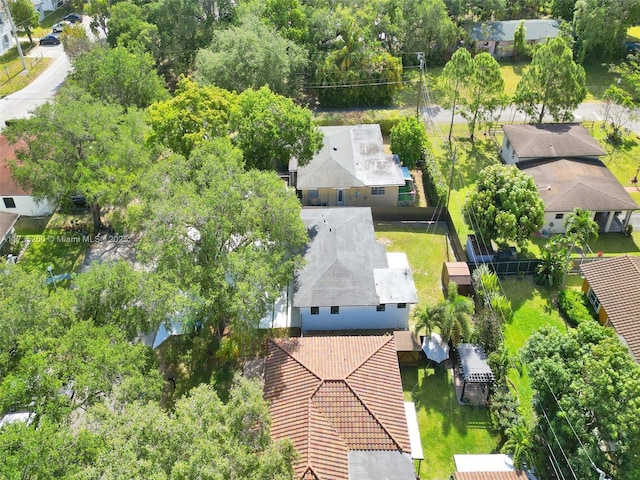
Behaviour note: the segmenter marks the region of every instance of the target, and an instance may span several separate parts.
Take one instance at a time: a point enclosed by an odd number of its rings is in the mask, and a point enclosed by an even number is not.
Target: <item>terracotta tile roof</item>
[[[511,471],[501,471],[497,472],[457,472],[455,475],[456,480],[527,480],[526,476],[523,472]]]
[[[503,125],[503,130],[519,158],[541,158],[582,157],[598,157],[607,154],[597,142],[580,123],[565,123],[563,124],[541,124]]]
[[[274,439],[290,438],[300,456],[295,466],[296,478],[319,480],[348,480],[348,451],[353,450],[371,450],[411,452],[406,421],[402,388],[393,336],[341,337],[312,337],[269,340],[265,374],[265,397],[269,401],[272,421],[271,433]]]
[[[9,144],[5,136],[0,135],[0,196],[13,196],[30,195],[30,193],[25,191],[19,186],[17,184],[11,175],[7,160],[15,158],[15,147]]]
[[[640,257],[626,255],[619,257],[609,258],[581,266],[581,271],[606,313],[611,324],[618,334],[622,336],[636,360],[640,362]]]

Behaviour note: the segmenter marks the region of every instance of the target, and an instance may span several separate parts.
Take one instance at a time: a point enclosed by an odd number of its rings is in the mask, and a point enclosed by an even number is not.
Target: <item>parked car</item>
[[[39,42],[40,45],[59,45],[61,42],[59,38],[58,34],[49,34],[41,38]]]
[[[72,25],[73,24],[69,21],[64,20],[52,26],[52,33],[59,33],[63,32],[64,28]]]
[[[77,23],[82,21],[82,17],[81,14],[75,13],[70,13],[62,19],[71,23]]]

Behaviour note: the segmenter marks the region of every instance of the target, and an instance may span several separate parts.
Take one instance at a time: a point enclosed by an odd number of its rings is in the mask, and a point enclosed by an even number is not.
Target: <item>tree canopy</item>
[[[95,98],[108,103],[114,103],[126,108],[132,107],[145,108],[155,102],[168,98],[168,94],[155,70],[151,55],[142,51],[132,52],[121,46],[110,48],[97,46],[75,58],[73,62],[74,69],[67,81],[72,83]]]
[[[544,205],[539,195],[537,187],[531,176],[512,166],[497,164],[483,169],[479,174],[474,190],[468,195],[462,209],[465,222],[487,245],[492,239],[506,242],[513,241],[520,245],[526,243],[533,232],[539,229],[543,225],[544,217]]]
[[[39,26],[39,13],[35,10],[34,5],[30,0],[9,0],[9,6],[10,12],[17,30],[24,32],[28,36],[30,44],[33,44],[32,36],[33,32],[33,29]]]
[[[240,25],[214,32],[212,41],[208,48],[203,49],[198,52],[195,63],[196,70],[194,77],[200,84],[211,84],[232,91],[241,92],[249,88],[256,89],[266,85],[275,93],[294,96],[299,93],[301,82],[307,63],[307,51],[290,40],[284,38],[272,27],[256,18],[245,19]]]
[[[17,161],[10,161],[12,175],[20,185],[31,190],[36,199],[46,198],[58,202],[66,202],[73,194],[83,194],[92,209],[94,225],[99,227],[101,208],[108,205],[125,205],[133,196],[142,171],[146,169],[150,161],[144,140],[147,129],[142,113],[132,108],[125,114],[120,106],[103,103],[74,88],[63,90],[53,103],[47,103],[37,108],[29,118],[15,121],[4,130],[4,134],[16,147]]]
[[[594,466],[604,471],[608,478],[636,478],[640,473],[640,432],[637,427],[637,419],[640,414],[640,368],[612,329],[601,326],[594,321],[580,322],[577,328],[562,332],[550,327],[544,327],[532,335],[525,346],[523,355],[530,368],[529,373],[535,392],[533,405],[539,420],[538,424],[545,442],[558,458],[565,458],[566,462],[558,462],[565,478],[573,478],[568,465],[579,479],[598,479]],[[562,446],[563,452],[559,451],[558,443]]]
[[[573,110],[586,98],[585,73],[584,68],[574,62],[571,49],[562,37],[557,37],[539,48],[534,54],[530,65],[518,83],[514,97],[514,102],[519,109],[529,116],[532,122],[541,124],[546,114],[550,114],[555,122],[570,121],[573,117]]]
[[[391,151],[399,156],[402,163],[411,169],[415,168],[425,154],[425,150],[430,151],[431,147],[424,124],[418,117],[412,116],[404,118],[391,129],[390,140],[390,145]]]
[[[145,233],[139,244],[141,257],[169,279],[173,279],[202,299],[202,321],[215,327],[221,336],[228,324],[238,341],[250,340],[258,324],[291,279],[300,261],[300,254],[306,242],[306,231],[300,217],[300,204],[293,191],[274,173],[255,170],[244,171],[240,150],[233,148],[228,138],[216,138],[193,151],[188,159],[177,155],[170,156],[157,165],[148,177],[149,182],[144,196],[145,206],[136,216]]]

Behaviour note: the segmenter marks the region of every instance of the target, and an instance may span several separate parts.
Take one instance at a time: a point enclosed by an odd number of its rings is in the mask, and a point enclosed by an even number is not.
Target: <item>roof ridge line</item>
[[[279,349],[290,357],[303,368],[312,375],[319,380],[321,384],[324,380],[319,377],[309,368],[302,362],[291,354],[291,353],[287,351],[283,348],[272,338],[270,338],[269,341],[276,345]]]
[[[358,400],[375,421],[380,427],[388,436],[396,447],[399,452],[404,452],[403,448],[401,447],[399,443],[395,438],[384,425],[380,420],[376,414],[371,410],[367,404],[356,392],[352,387],[349,382],[347,378],[345,378],[344,382],[347,387],[351,392]]]

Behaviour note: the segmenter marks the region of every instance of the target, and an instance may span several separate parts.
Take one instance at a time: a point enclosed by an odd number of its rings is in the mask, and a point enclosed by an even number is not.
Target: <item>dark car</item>
[[[70,13],[62,19],[72,23],[77,23],[82,21],[82,17],[80,14],[74,13]]]
[[[58,45],[61,43],[58,35],[56,34],[49,34],[41,38],[39,44],[42,45]]]

